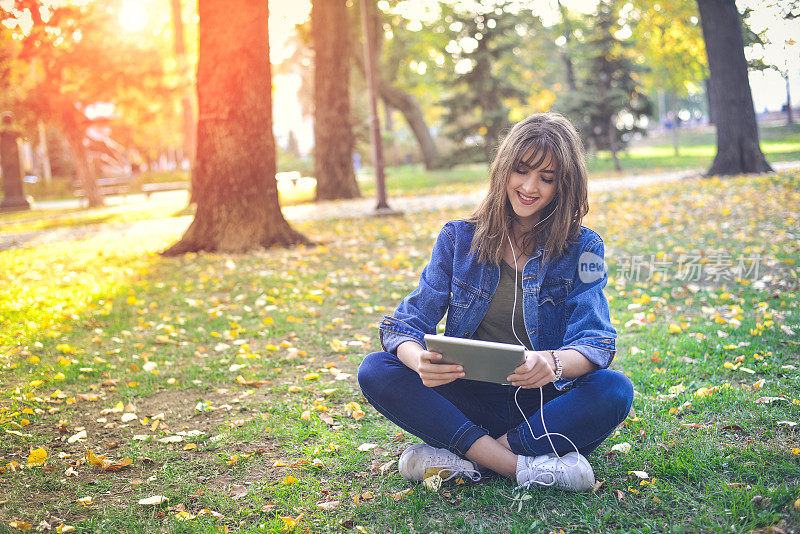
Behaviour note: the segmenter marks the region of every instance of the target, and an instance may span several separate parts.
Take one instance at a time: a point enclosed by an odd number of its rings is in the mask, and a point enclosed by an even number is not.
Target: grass
[[[187,218],[167,217],[70,241],[0,252],[0,422],[5,436],[0,442],[0,532],[16,532],[10,522],[74,526],[80,532],[282,532],[296,521],[296,531],[437,532],[766,532],[772,525],[791,533],[800,530],[800,443],[794,423],[800,422],[798,285],[800,177],[797,173],[681,182],[595,196],[586,224],[604,235],[611,278],[607,291],[620,339],[614,367],[629,374],[637,390],[633,413],[590,458],[601,486],[595,494],[566,494],[545,489],[528,492],[529,500],[515,500],[510,482],[495,479],[476,484],[446,485],[436,493],[401,480],[392,461],[414,438],[400,432],[362,399],[353,375],[363,354],[378,349],[376,325],[414,285],[439,227],[459,212],[432,212],[396,219],[342,220],[300,224],[298,228],[320,245],[231,256],[203,254],[167,259],[155,254],[180,235]],[[131,458],[132,465],[119,471],[102,471],[84,460],[88,449],[116,460]],[[26,466],[31,449],[47,451],[44,466]],[[138,505],[139,500],[158,494],[170,499],[158,506]],[[628,442],[630,453],[612,452],[612,446]],[[732,273],[740,259],[750,272]],[[683,276],[691,263],[699,277]],[[630,472],[646,471],[644,482]],[[88,437],[69,441],[83,429]]]

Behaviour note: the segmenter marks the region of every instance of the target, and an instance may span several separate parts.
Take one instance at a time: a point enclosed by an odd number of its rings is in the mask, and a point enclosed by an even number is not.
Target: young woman
[[[418,286],[379,327],[383,351],[366,356],[357,375],[364,396],[380,413],[427,444],[412,445],[401,456],[398,467],[403,478],[419,481],[434,471],[446,478],[461,474],[478,481],[485,468],[513,479],[521,486],[542,485],[575,492],[593,488],[594,472],[585,457],[602,443],[629,412],[633,396],[632,384],[623,373],[607,369],[614,356],[616,332],[610,322],[608,304],[603,292],[607,277],[603,269],[604,246],[600,236],[580,223],[588,211],[587,176],[580,139],[572,124],[560,114],[546,113],[530,116],[513,127],[501,145],[491,167],[489,193],[470,218],[448,222],[439,234]],[[511,386],[466,380],[461,366],[436,363],[442,355],[427,351],[423,335],[434,332],[447,313],[444,335],[526,345],[525,360],[508,378]]]

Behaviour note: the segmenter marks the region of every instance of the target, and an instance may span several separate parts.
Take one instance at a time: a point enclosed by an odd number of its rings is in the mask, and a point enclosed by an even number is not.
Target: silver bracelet
[[[555,376],[554,381],[557,381],[561,379],[563,372],[563,367],[560,359],[556,356],[555,351],[549,349],[548,351],[553,359],[556,368],[555,371]]]

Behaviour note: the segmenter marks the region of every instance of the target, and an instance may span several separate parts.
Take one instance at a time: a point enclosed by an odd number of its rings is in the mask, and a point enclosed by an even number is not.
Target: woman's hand
[[[525,362],[518,366],[514,371],[507,379],[514,386],[520,386],[527,389],[540,387],[555,380],[555,373],[550,364],[551,358],[547,351],[535,351],[525,350]]]
[[[436,361],[441,359],[442,355],[438,353],[423,350],[418,355],[418,362],[415,370],[419,375],[424,385],[428,387],[434,387],[452,382],[457,379],[464,378],[465,374],[461,365],[436,363]]]

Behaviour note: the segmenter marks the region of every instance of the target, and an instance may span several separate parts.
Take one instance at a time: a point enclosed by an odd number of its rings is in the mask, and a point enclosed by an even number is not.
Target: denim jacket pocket
[[[448,322],[454,325],[459,323],[462,319],[465,313],[472,305],[476,297],[476,290],[467,284],[453,277],[449,299]]]
[[[566,326],[567,316],[565,312],[566,300],[569,293],[570,285],[569,281],[565,280],[556,280],[554,281],[547,281],[540,287],[538,303],[539,309],[539,320],[541,332],[546,335],[563,335]]]

